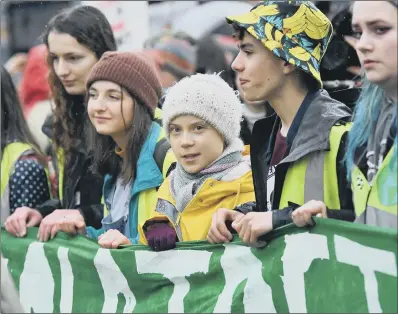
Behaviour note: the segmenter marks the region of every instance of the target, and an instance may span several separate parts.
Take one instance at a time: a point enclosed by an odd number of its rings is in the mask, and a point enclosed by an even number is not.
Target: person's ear
[[[296,66],[286,61],[284,64],[283,69],[283,73],[285,74],[289,74],[295,71],[296,67]]]

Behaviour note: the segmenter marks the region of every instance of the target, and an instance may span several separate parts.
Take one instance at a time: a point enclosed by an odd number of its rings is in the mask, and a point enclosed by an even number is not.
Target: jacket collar
[[[347,121],[351,116],[351,111],[347,106],[340,102],[331,98],[326,90],[320,90],[313,94],[308,94],[299,110],[287,135],[288,144],[291,145],[289,154],[281,163],[293,162],[315,151],[326,150],[330,149],[330,142],[329,140],[331,127],[339,121]]]
[[[157,141],[161,131],[160,126],[156,123],[152,121],[152,125],[147,137],[141,150],[139,158],[137,164],[137,172],[136,177],[133,183],[133,187],[131,191],[131,198],[142,191],[160,186],[163,181],[163,176],[153,157]],[[115,181],[111,175],[106,175],[104,181],[103,195],[106,201],[106,195],[111,191]]]
[[[301,125],[303,119],[309,107],[316,97],[320,95],[320,90],[318,90],[313,92],[309,92],[304,99],[296,114],[290,127],[287,136],[287,142],[289,147],[291,147]]]

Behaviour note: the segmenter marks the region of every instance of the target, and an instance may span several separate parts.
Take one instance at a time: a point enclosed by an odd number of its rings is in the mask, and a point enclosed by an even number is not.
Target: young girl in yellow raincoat
[[[243,142],[239,139],[240,125],[242,114],[242,105],[233,89],[218,75],[202,74],[197,74],[183,79],[168,90],[163,107],[163,126],[177,160],[176,166],[161,186],[158,192],[158,201],[152,217],[140,226],[141,242],[147,244],[155,251],[160,251],[174,248],[176,241],[204,240],[206,238],[213,214],[220,208],[234,209],[238,205],[255,200],[250,161],[242,153],[244,149]]]

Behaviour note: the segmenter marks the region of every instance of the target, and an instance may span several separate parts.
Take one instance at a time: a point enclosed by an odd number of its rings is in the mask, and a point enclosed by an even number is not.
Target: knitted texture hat
[[[227,22],[244,29],[259,41],[276,56],[296,66],[316,79],[322,88],[322,82],[320,72],[320,68],[321,60],[333,35],[333,28],[329,19],[310,1],[265,1],[252,8],[250,12],[239,15],[227,17]]]
[[[224,138],[228,145],[239,137],[243,106],[233,89],[219,76],[215,74],[197,74],[184,78],[168,89],[162,109],[163,111],[163,126],[169,139],[169,125],[174,118],[183,115],[194,115],[205,121],[214,127]]]
[[[193,43],[188,38],[184,37],[184,33],[178,33],[167,32],[148,40],[145,50],[156,59],[157,63],[161,66],[165,63],[170,63],[174,66],[192,75],[195,71],[196,63],[196,49]]]
[[[95,81],[104,80],[113,82],[125,88],[133,98],[137,98],[140,103],[148,108],[153,116],[156,108],[157,108],[159,100],[162,94],[162,88],[154,66],[139,53],[127,52],[115,52],[113,51],[104,53],[100,60],[96,63],[90,72],[86,82],[87,91]]]
[[[145,53],[152,58],[155,62],[157,68],[161,71],[165,71],[171,73],[175,77],[177,81],[186,76],[191,75],[195,73],[196,59],[196,52],[194,48],[187,42],[183,40],[179,39],[169,38],[156,44],[153,48],[146,49]]]

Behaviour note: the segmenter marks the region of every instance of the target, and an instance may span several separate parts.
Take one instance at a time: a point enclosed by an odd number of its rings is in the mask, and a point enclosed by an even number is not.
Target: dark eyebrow
[[[370,26],[375,25],[373,24],[383,23],[387,23],[386,21],[380,20],[375,20],[365,23]]]
[[[248,49],[246,48],[253,49],[254,47],[254,45],[249,43],[244,43],[242,44],[238,44],[238,48],[242,50],[243,49]]]
[[[169,130],[172,128],[181,128],[181,126],[177,124],[171,123],[170,123],[168,127],[168,131]]]
[[[121,91],[119,90],[113,89],[109,89],[108,91],[109,93],[114,92],[121,93]]]
[[[68,52],[70,53],[66,53],[63,55],[67,57],[74,56],[80,56],[81,54],[82,53],[72,52]],[[50,51],[51,52],[49,52],[51,56],[58,56],[58,55]]]
[[[121,93],[121,91],[119,90],[114,89],[110,89],[106,91],[109,93],[115,92],[117,93]],[[90,92],[90,90],[98,92],[96,91],[98,90],[94,87],[92,85],[89,89]]]
[[[372,26],[376,24],[382,23],[386,23],[388,22],[378,19],[380,20],[375,20],[366,22],[367,27],[368,26]],[[359,24],[358,23],[354,23],[353,25],[352,23],[352,28],[358,28],[359,26]]]

